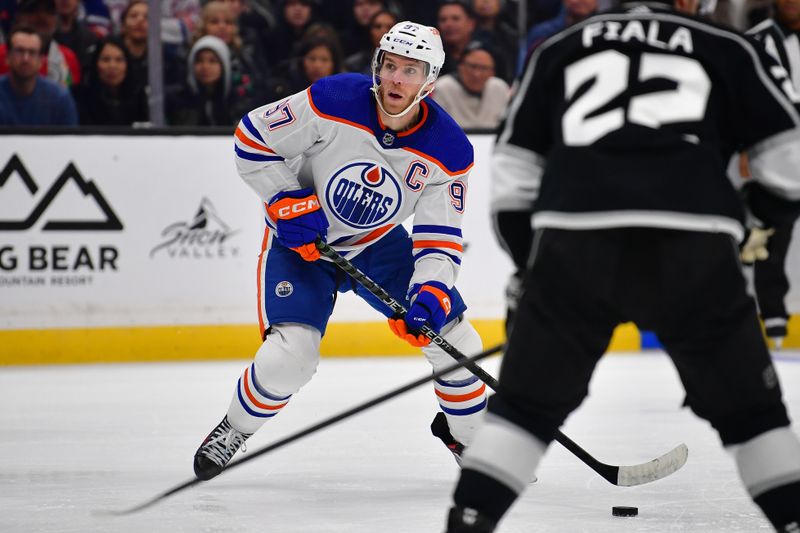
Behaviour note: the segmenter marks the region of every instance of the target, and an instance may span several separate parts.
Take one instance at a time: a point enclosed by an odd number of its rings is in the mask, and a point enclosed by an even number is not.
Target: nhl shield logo
[[[326,185],[325,195],[326,203],[335,217],[350,227],[361,230],[371,229],[386,224],[398,211],[401,203],[402,191],[398,180],[384,167],[374,161],[361,161],[347,164],[336,171]]]
[[[395,137],[392,133],[386,132],[383,137],[382,141],[384,145],[390,146],[394,143]]]
[[[275,294],[279,297],[284,298],[290,296],[293,292],[293,286],[290,282],[286,281],[280,281],[276,286],[275,290]]]

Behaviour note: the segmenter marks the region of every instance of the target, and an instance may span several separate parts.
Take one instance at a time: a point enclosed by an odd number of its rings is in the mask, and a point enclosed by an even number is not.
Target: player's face
[[[125,78],[127,67],[126,59],[122,50],[114,45],[106,44],[98,57],[97,68],[98,79],[105,85],[112,87],[117,87],[122,84]]]
[[[422,61],[406,58],[390,53],[385,53],[378,74],[381,81],[379,92],[384,107],[388,113],[395,114],[401,112],[410,105],[427,79],[425,65]]]

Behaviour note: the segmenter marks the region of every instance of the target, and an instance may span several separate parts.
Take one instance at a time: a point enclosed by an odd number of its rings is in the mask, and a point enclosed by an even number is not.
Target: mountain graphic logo
[[[216,209],[210,201],[205,196],[202,200],[197,212],[189,225],[189,230],[202,229],[206,229],[210,220],[217,224],[226,234],[231,232],[229,225],[225,223],[217,213]]]
[[[72,181],[84,196],[90,198],[105,215],[105,220],[67,220],[47,219],[42,228],[43,231],[118,231],[123,229],[123,225],[96,185],[91,181],[84,178],[73,163],[69,163],[35,207],[28,217],[23,220],[4,220],[0,218],[0,231],[21,231],[29,229],[44,216],[52,203],[67,184]],[[32,196],[35,196],[39,189],[35,181],[22,162],[17,154],[13,154],[0,173],[0,194],[12,175],[18,176]]]
[[[175,222],[165,227],[161,234],[163,240],[150,251],[150,258],[154,257],[157,252],[163,250],[171,257],[208,257],[228,247],[230,238],[238,232],[230,227],[219,215],[216,208],[208,198],[203,197],[194,216],[187,221]]]

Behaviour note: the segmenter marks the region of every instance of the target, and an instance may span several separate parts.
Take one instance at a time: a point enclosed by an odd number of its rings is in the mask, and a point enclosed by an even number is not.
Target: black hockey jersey
[[[766,19],[746,32],[746,33],[762,43],[768,54],[778,61],[788,72],[795,90],[800,89],[800,32],[793,32],[783,27],[775,19]]]
[[[661,3],[624,4],[622,10],[595,15],[565,30],[543,43],[532,56],[500,133],[492,160],[492,209],[494,213],[533,211],[533,228],[593,229],[615,227],[655,227],[727,233],[741,241],[744,234],[742,201],[725,175],[727,164],[734,151],[747,150],[753,175],[767,196],[800,201],[800,121],[795,94],[780,87],[787,73],[775,65],[759,45],[738,33],[677,12]]]

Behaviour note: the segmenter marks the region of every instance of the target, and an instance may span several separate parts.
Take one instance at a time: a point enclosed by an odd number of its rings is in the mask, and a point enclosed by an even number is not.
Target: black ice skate
[[[226,416],[212,431],[206,438],[195,453],[194,460],[194,471],[197,477],[202,480],[208,480],[220,474],[236,452],[241,446],[242,452],[246,450],[245,442],[252,434],[242,433],[232,428],[228,421]]]
[[[496,523],[484,516],[480,514],[474,509],[459,507],[451,507],[448,517],[448,523],[446,533],[492,533],[495,529]]]
[[[458,465],[461,466],[461,457],[464,450],[464,445],[456,440],[452,435],[449,428],[445,414],[440,411],[435,416],[430,426],[433,435],[441,440],[453,455]]]

